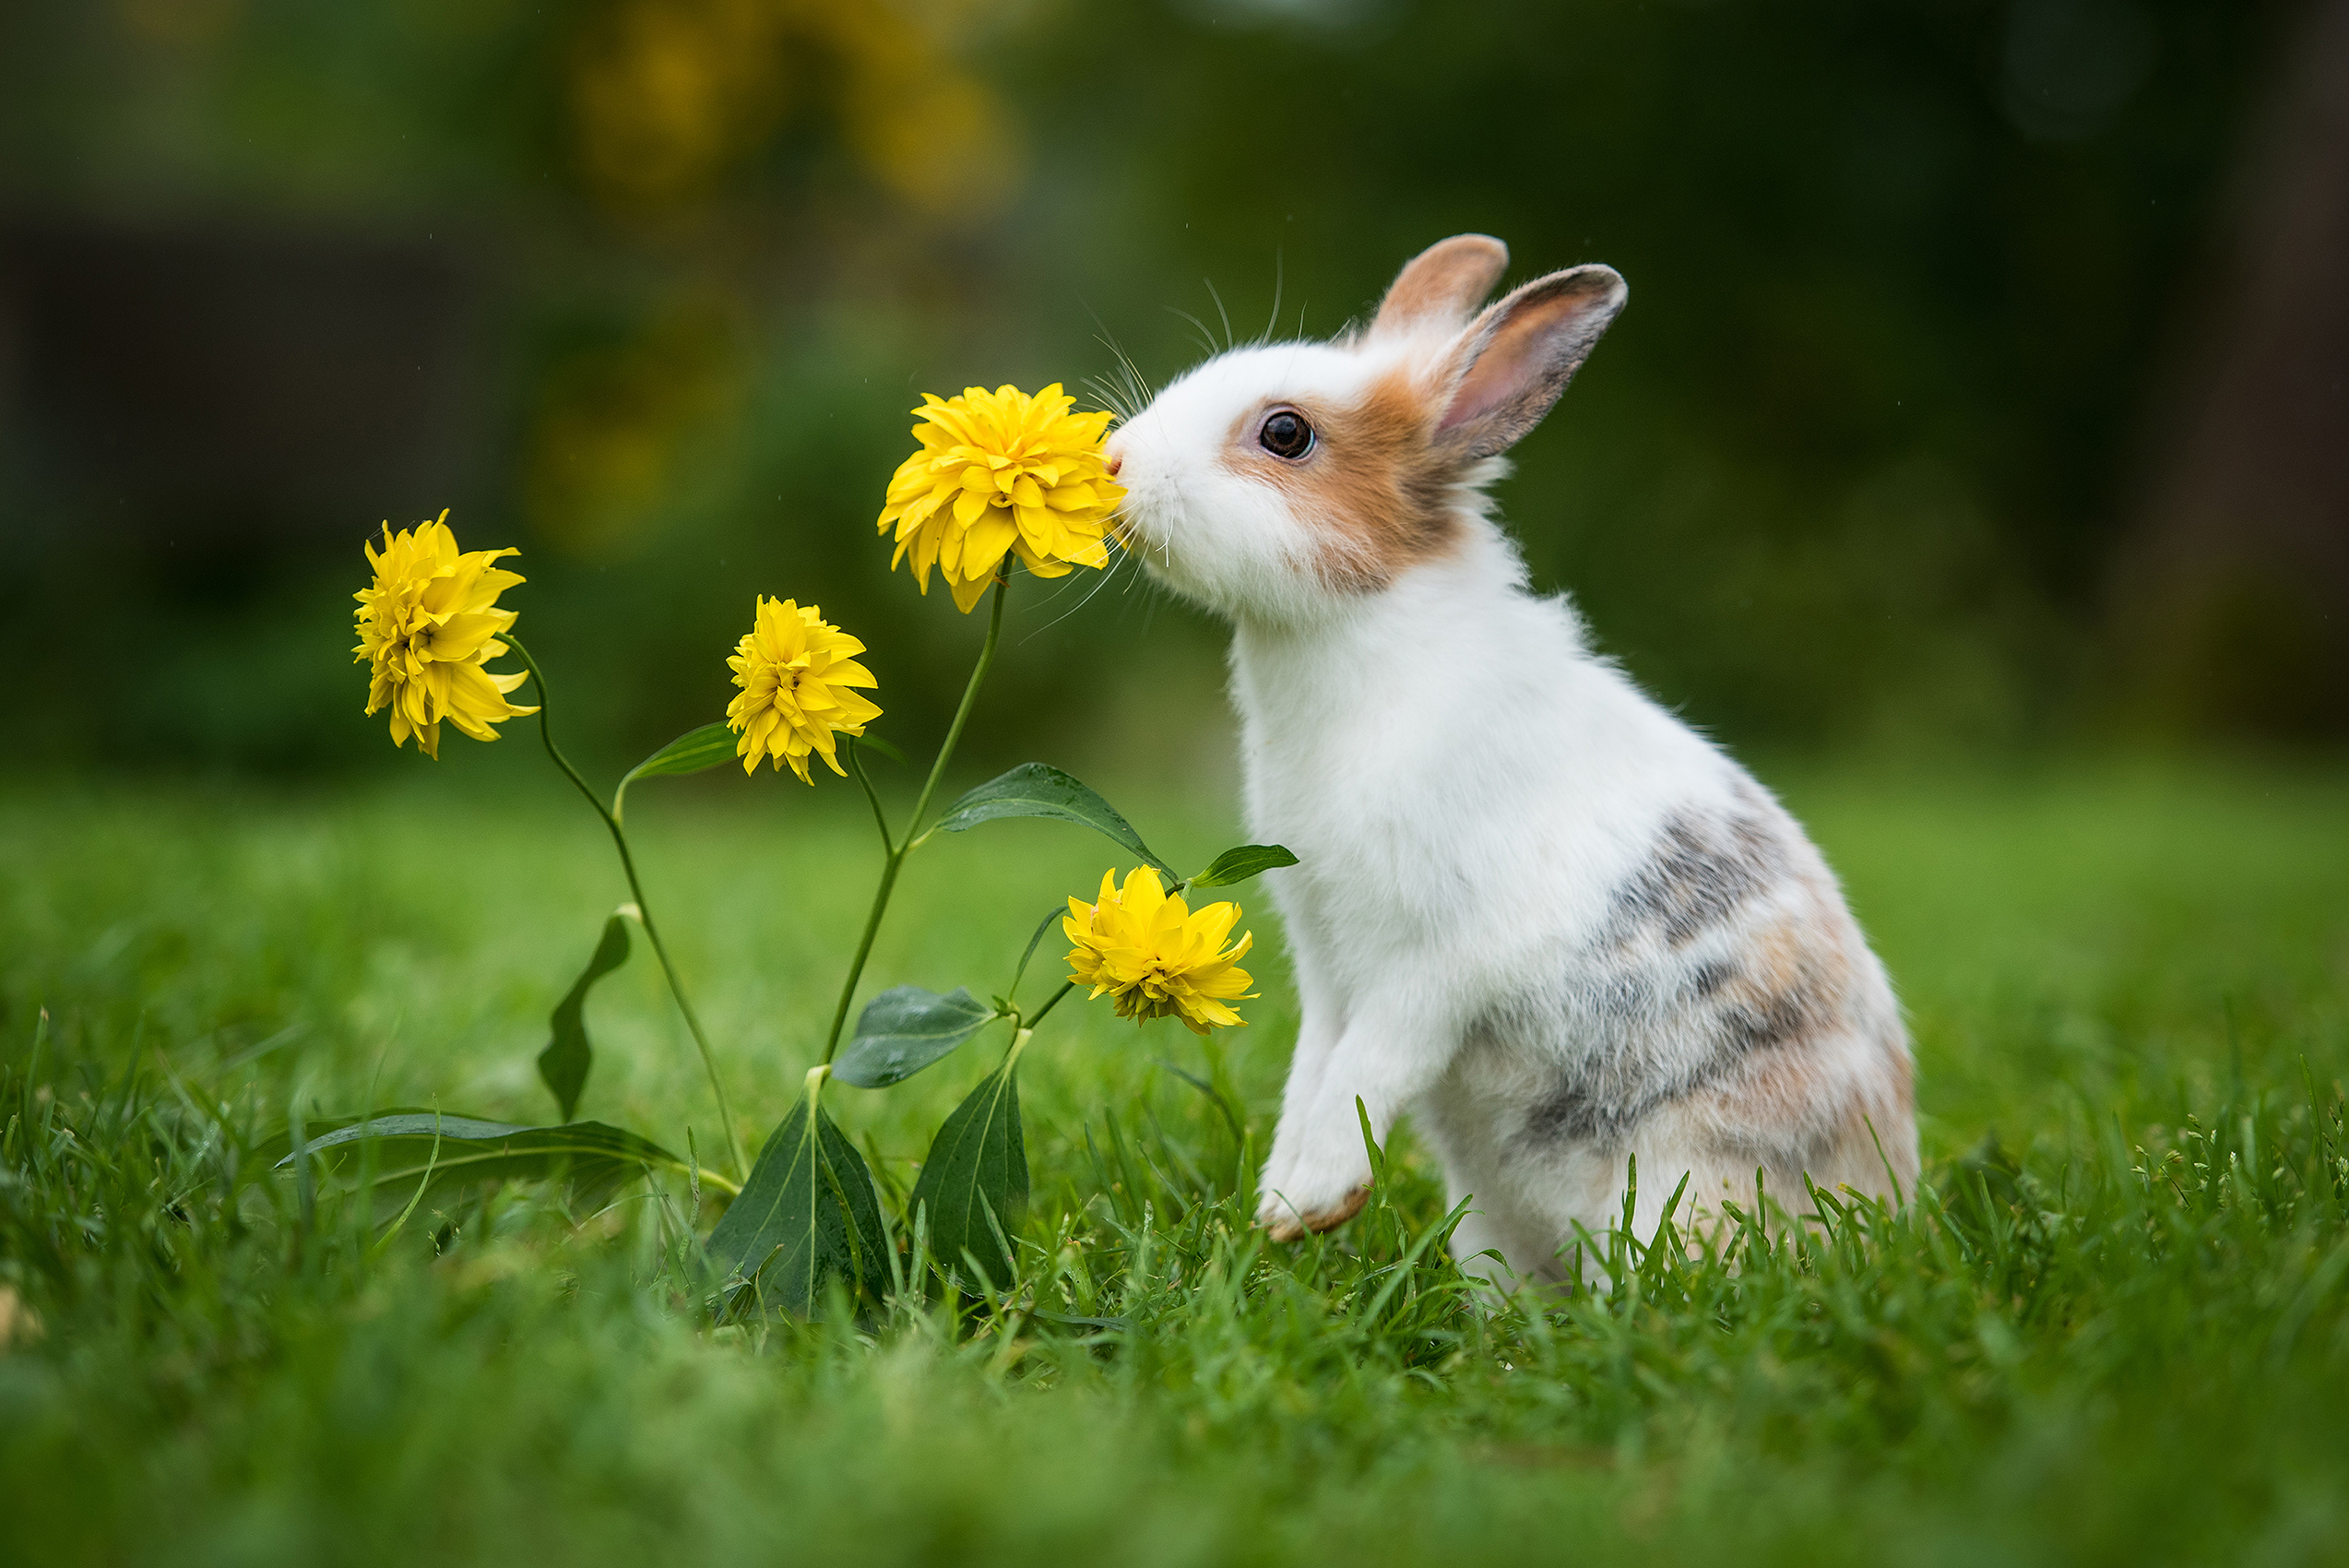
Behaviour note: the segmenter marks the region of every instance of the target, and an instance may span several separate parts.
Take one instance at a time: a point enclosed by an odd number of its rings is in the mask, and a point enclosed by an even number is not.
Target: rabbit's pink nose
[[[1121,471],[1122,463],[1122,454],[1114,454],[1109,457],[1106,466],[1107,473],[1114,479]]]

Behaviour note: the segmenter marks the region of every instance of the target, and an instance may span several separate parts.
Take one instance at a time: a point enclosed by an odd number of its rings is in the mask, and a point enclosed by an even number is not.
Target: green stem
[[[1023,1027],[1032,1030],[1065,997],[1074,989],[1074,981],[1064,984],[1047,1003],[1033,1015],[1021,1019]]]
[[[895,846],[881,802],[863,764],[855,740],[852,736],[847,742],[850,765],[872,809],[886,853],[895,853]]]
[[[955,715],[908,821],[906,836],[908,849],[929,835],[925,832],[916,836],[974,707],[979,690],[996,653],[1008,585],[1007,572],[996,578],[988,629],[982,649]]]
[[[905,855],[907,847],[899,847],[886,854],[883,873],[860,938],[837,1002],[827,1039],[824,1062],[829,1063],[835,1055],[855,991],[872,946]]]
[[[989,624],[983,646],[957,710],[911,814],[903,837],[893,845],[877,798],[866,783],[884,847],[884,865],[869,915],[836,1004],[823,1059],[827,1065],[836,1055],[849,1008],[906,856],[928,838],[920,826],[977,701],[977,696],[997,649],[1008,582],[1008,574],[999,574],[995,582]],[[864,778],[860,763],[857,767],[860,781]]]
[[[615,845],[639,920],[701,1056],[717,1102],[731,1170],[740,1177],[746,1169],[725,1088],[710,1045],[650,913],[627,840],[620,821],[557,747],[552,737],[548,683],[529,651],[508,631],[503,638],[523,660],[537,687],[542,743],[551,758],[593,808],[608,828]]]

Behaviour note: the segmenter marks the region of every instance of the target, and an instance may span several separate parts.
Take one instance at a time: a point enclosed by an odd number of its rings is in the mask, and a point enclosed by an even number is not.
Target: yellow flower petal
[[[505,700],[528,674],[489,671],[485,664],[510,650],[498,636],[513,626],[516,613],[495,607],[500,593],[526,579],[490,563],[518,552],[512,549],[461,552],[443,510],[438,519],[396,533],[385,523],[380,551],[372,540],[362,547],[374,581],[357,594],[355,659],[372,665],[366,714],[389,708],[389,731],[396,747],[413,735],[423,754],[436,760],[440,722],[445,718],[475,740],[495,740],[495,724],[539,710]]]
[[[1105,412],[1072,413],[1073,401],[1056,383],[1031,398],[1013,386],[969,387],[952,400],[925,393],[914,434],[919,447],[892,476],[876,531],[896,536],[891,568],[908,563],[924,594],[932,565],[943,568],[957,607],[968,612],[1014,552],[1037,576],[1060,576],[1074,565],[1106,567],[1111,518],[1125,492],[1110,479],[1101,449],[1111,416]]]
[[[728,663],[740,692],[728,706],[727,722],[739,735],[737,753],[749,774],[765,759],[778,771],[788,766],[801,781],[813,784],[807,758],[819,754],[836,774],[846,775],[836,756],[835,734],[859,735],[883,710],[852,688],[877,686],[876,679],[852,657],[866,650],[866,644],[823,620],[819,607],[759,596],[753,629],[741,637]]]
[[[1236,964],[1253,944],[1248,932],[1231,949],[1217,950],[1241,913],[1234,904],[1219,903],[1191,912],[1180,896],[1169,895],[1152,867],[1131,872],[1121,887],[1113,871],[1105,875],[1094,904],[1072,897],[1061,926],[1074,946],[1067,958],[1072,982],[1092,986],[1093,996],[1110,995],[1117,1014],[1141,1021],[1173,1016],[1195,1033],[1244,1023],[1228,1002],[1249,999],[1250,976]]]

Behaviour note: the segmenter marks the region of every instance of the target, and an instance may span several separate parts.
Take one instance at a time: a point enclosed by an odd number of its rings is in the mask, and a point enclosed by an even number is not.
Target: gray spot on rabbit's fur
[[[1552,1092],[1531,1106],[1521,1136],[1528,1143],[1550,1146],[1582,1144],[1619,1152],[1641,1125],[1660,1111],[1722,1087],[1759,1051],[1797,1047],[1821,1020],[1806,1001],[1790,997],[1781,1004],[1758,1009],[1721,1008],[1711,1020],[1718,1033],[1714,1049],[1702,1057],[1676,1070],[1622,1060],[1589,1065],[1562,1075]]]
[[[1522,1134],[1529,1142],[1619,1144],[1645,1119],[1667,1105],[1717,1087],[1759,1052],[1780,1051],[1800,1054],[1809,1043],[1850,1024],[1845,1016],[1846,968],[1824,932],[1783,918],[1741,932],[1740,958],[1713,957],[1687,971],[1682,985],[1661,991],[1634,974],[1617,971],[1587,989],[1594,1013],[1611,1027],[1609,1042],[1560,1077],[1555,1088],[1529,1110]],[[1687,1042],[1693,1050],[1656,1049],[1658,1038]],[[1684,999],[1664,1011],[1655,1006],[1661,994]]]
[[[1711,998],[1738,977],[1740,970],[1735,963],[1720,960],[1712,960],[1700,965],[1691,977],[1690,987],[1692,995],[1700,1000]]]
[[[1554,1093],[1536,1104],[1528,1113],[1523,1134],[1527,1140],[1541,1143],[1599,1143],[1609,1146],[1619,1144],[1636,1122],[1636,1114],[1626,1114],[1626,1108],[1602,1105],[1577,1074],[1564,1079]]]
[[[1602,1051],[1561,1075],[1552,1091],[1530,1106],[1522,1134],[1528,1141],[1548,1144],[1593,1143],[1605,1146],[1619,1146],[1637,1125],[1662,1105],[1700,1089],[1725,1071],[1732,1056],[1717,1046],[1697,1060],[1665,1061],[1639,1042],[1639,1032],[1626,1030]]]
[[[1774,990],[1749,985],[1739,988],[1741,995],[1719,1007],[1716,1015],[1722,1033],[1722,1047],[1736,1054],[1791,1043],[1834,1026],[1838,1020],[1840,1000],[1822,976],[1809,966]]]
[[[1550,1144],[1590,1143],[1611,1149],[1619,1147],[1638,1125],[1662,1106],[1703,1088],[1726,1070],[1728,1060],[1716,1056],[1678,1075],[1624,1070],[1629,1063],[1598,1064],[1565,1075],[1552,1093],[1536,1103],[1527,1115],[1523,1135],[1530,1141]]]
[[[1667,818],[1649,862],[1616,890],[1612,932],[1622,943],[1645,928],[1655,928],[1672,948],[1683,947],[1708,929],[1725,921],[1749,899],[1776,885],[1791,869],[1774,823],[1750,808],[1725,819],[1711,819],[1679,811]]]

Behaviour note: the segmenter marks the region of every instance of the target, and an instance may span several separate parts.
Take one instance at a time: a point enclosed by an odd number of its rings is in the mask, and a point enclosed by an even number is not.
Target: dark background
[[[1541,586],[1573,590],[1607,647],[1666,700],[1743,747],[1940,757],[2121,746],[2326,744],[2349,731],[2349,5],[2220,0],[1850,0],[1534,4],[1328,0],[1002,6],[842,0],[22,0],[0,12],[0,637],[11,748],[19,766],[332,775],[393,766],[348,648],[362,536],[449,508],[468,547],[518,543],[528,585],[509,596],[584,747],[609,763],[720,713],[727,654],[760,591],[811,600],[872,644],[890,733],[925,740],[958,689],[978,628],[890,576],[872,523],[920,391],[1106,376],[1113,340],[1161,382],[1229,331],[1334,332],[1427,242],[1465,229],[1501,235],[1520,278],[1588,259],[1620,268],[1633,301],[1501,492]],[[1222,753],[1217,629],[1124,577],[1026,586],[980,754],[1180,768]]]

